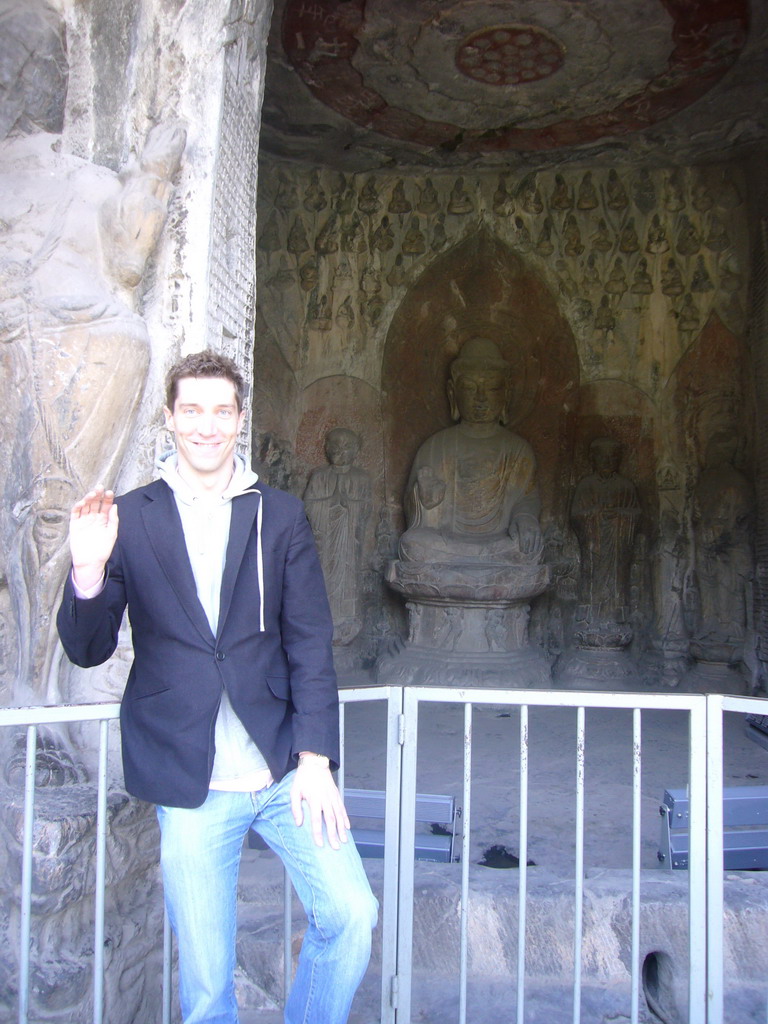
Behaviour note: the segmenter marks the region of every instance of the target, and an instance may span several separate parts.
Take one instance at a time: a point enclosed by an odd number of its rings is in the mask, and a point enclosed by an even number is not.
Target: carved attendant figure
[[[581,553],[581,569],[579,587],[579,600],[586,608],[585,616],[591,624],[624,621],[629,600],[630,572],[635,533],[640,507],[635,484],[618,473],[622,454],[622,445],[609,436],[592,440],[589,451],[593,472],[581,480],[575,489],[571,511],[571,521],[579,541]]]
[[[733,466],[738,438],[724,429],[713,436],[707,446],[705,464],[694,490],[693,518],[696,575],[700,602],[700,617],[694,628],[695,639],[713,644],[734,643],[741,646],[747,625],[747,585],[752,573],[753,563],[751,537],[754,497],[751,485],[740,471]]]
[[[0,666],[0,677],[9,680],[16,700],[37,699],[55,703],[60,697],[51,614],[67,569],[66,510],[87,479],[114,479],[127,443],[149,364],[149,338],[145,323],[136,310],[136,288],[163,229],[174,176],[180,164],[187,133],[178,123],[160,124],[151,131],[141,154],[118,174],[62,151],[61,135],[40,131],[0,141],[0,317],[0,339],[5,405],[0,415],[0,481],[4,498],[0,511],[0,624],[14,634],[8,663]]]
[[[307,514],[317,542],[334,622],[334,644],[347,644],[356,636],[362,625],[359,590],[360,568],[364,544],[365,530],[371,507],[371,487],[368,473],[353,464],[362,444],[358,435],[349,429],[335,428],[327,433],[325,450],[330,465],[313,470],[304,495]]]

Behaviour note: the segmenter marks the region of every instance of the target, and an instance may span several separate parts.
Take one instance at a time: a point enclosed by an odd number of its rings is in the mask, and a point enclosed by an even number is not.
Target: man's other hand
[[[323,847],[323,822],[330,846],[334,849],[340,849],[340,843],[346,843],[350,823],[340,794],[330,770],[325,763],[325,759],[315,758],[311,754],[300,756],[291,791],[291,807],[296,826],[302,826],[304,819],[303,801],[307,803],[313,839],[317,846]]]

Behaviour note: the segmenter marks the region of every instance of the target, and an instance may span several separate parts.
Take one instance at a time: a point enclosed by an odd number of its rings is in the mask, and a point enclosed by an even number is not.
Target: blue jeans
[[[245,835],[252,824],[282,860],[307,913],[308,922],[295,978],[285,1009],[285,1024],[345,1024],[351,1004],[369,961],[372,929],[376,925],[377,906],[352,838],[336,852],[326,840],[322,849],[314,845],[306,812],[303,827],[297,827],[290,812],[290,791],[294,772],[279,782],[253,794],[210,791],[203,806],[193,809],[157,807],[161,833],[161,857],[166,907],[178,941],[180,1003],[185,1024],[237,1024],[238,1016],[234,988],[237,886],[240,855]]]

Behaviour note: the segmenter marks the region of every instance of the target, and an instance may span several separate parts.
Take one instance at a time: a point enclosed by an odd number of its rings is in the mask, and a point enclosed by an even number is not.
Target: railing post
[[[395,1017],[397,1024],[411,1024],[411,995],[413,940],[415,819],[418,731],[419,695],[416,687],[405,687],[403,705],[400,802],[399,839],[399,877],[397,935],[398,1004]]]
[[[584,820],[585,798],[585,708],[579,705],[577,713],[576,752],[576,794],[575,815],[576,825],[575,848],[575,878],[574,933],[573,943],[574,961],[573,1001],[572,1014],[573,1024],[579,1024],[581,1015],[582,961],[583,931],[584,881]]]
[[[19,1009],[18,1018],[19,1024],[27,1024],[29,1008],[29,982],[31,919],[31,901],[33,853],[34,810],[36,762],[37,728],[33,724],[27,727],[26,746],[24,814],[22,866],[21,910],[20,931],[20,950]]]
[[[171,1024],[172,994],[172,931],[167,909],[164,908],[163,933],[163,959],[162,982],[162,1024]]]
[[[706,837],[707,819],[707,715],[706,696],[693,697],[689,720],[689,886],[689,1013],[688,1024],[706,1024],[707,1020],[707,841]]]
[[[723,925],[724,903],[723,885],[724,863],[723,843],[724,837],[723,802],[723,701],[721,695],[708,695],[706,699],[707,717],[707,747],[706,752],[707,774],[707,929],[707,1024],[721,1024],[723,1017]]]
[[[469,915],[469,881],[471,814],[472,770],[472,731],[473,705],[467,701],[464,706],[463,775],[463,797],[462,824],[463,828],[462,847],[460,930],[460,967],[459,1024],[466,1024],[467,1014],[468,933]]]
[[[388,688],[387,701],[387,745],[385,791],[386,795],[384,828],[385,844],[383,887],[383,906],[381,912],[382,950],[381,973],[381,1024],[394,1024],[398,1017],[399,993],[398,962],[400,859],[400,845],[399,840],[401,805],[403,702],[403,687],[393,687]]]
[[[108,720],[101,720],[99,727],[99,751],[97,809],[95,898],[94,912],[95,918],[94,927],[93,1024],[102,1024],[104,1005],[104,958],[105,912],[106,850],[107,826],[107,786]]]

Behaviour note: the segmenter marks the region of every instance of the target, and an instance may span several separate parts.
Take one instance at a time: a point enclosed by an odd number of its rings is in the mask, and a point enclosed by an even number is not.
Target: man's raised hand
[[[99,484],[73,506],[70,518],[70,545],[73,567],[73,580],[82,591],[89,591],[103,578],[105,567],[116,542],[118,530],[118,511],[114,499],[114,492]]]

